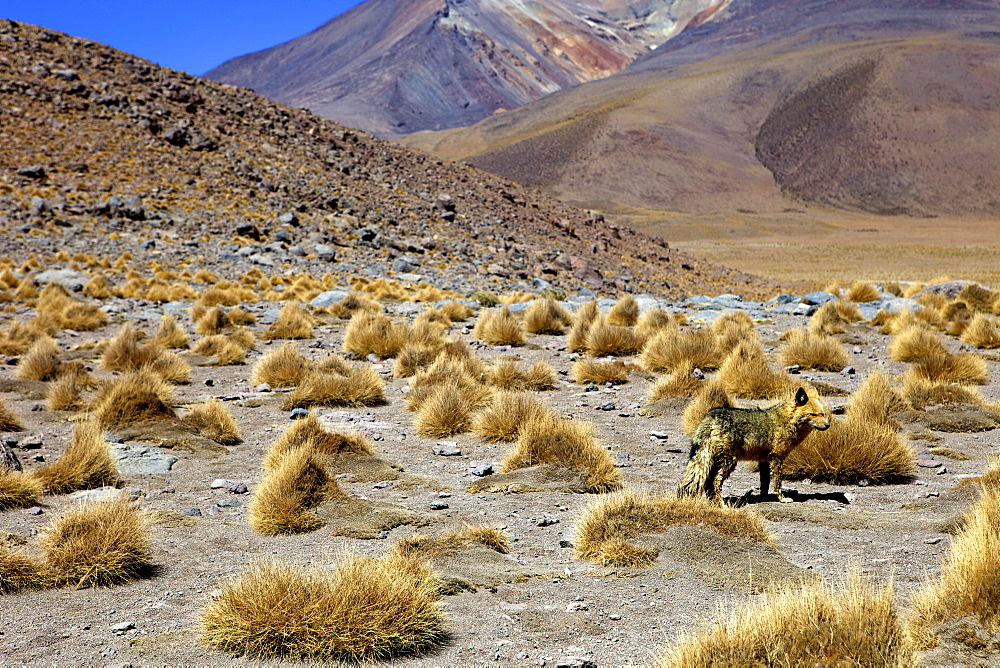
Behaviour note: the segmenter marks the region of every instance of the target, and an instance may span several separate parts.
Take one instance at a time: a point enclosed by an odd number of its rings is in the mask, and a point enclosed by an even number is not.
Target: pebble
[[[589,605],[584,602],[576,601],[568,604],[566,611],[569,612],[577,612],[589,610]]]
[[[248,494],[248,488],[246,484],[241,482],[237,482],[239,483],[234,483],[227,488],[227,491],[234,494]]]
[[[536,520],[536,525],[540,527],[544,527],[549,526],[560,523],[560,519],[548,514],[544,514],[542,518]]]
[[[303,408],[296,408],[291,411],[290,418],[291,420],[295,420],[302,419],[308,416],[308,411]]]
[[[135,628],[135,623],[133,622],[127,621],[114,624],[111,628],[112,631],[119,634],[123,634],[127,631]]]
[[[449,508],[449,504],[446,502],[438,500],[439,501],[430,501],[430,510],[443,510]]]
[[[574,656],[569,656],[558,659],[555,664],[555,668],[597,668],[597,664],[592,660],[587,658]]]
[[[389,480],[377,482],[372,486],[376,489],[381,489],[389,487],[393,485],[395,481]]]
[[[649,433],[653,439],[660,440],[668,440],[669,436],[666,432],[654,431]]]
[[[240,507],[240,502],[235,499],[224,499],[216,502],[215,506],[220,507]]]
[[[194,507],[182,511],[182,514],[194,517],[198,517],[202,516],[202,512],[200,508]]]
[[[934,537],[926,539],[923,542],[926,544],[931,545],[935,545],[941,542],[941,537]]]
[[[614,453],[614,465],[619,468],[628,467],[632,466],[629,454],[624,452]]]
[[[255,387],[254,391],[258,393],[266,393],[271,392],[271,386],[267,383],[261,383]]]
[[[607,411],[611,411],[616,410],[616,404],[612,401],[603,401],[597,410]]]
[[[455,442],[442,441],[437,443],[433,448],[433,454],[439,456],[458,456],[462,454],[460,449]]]
[[[477,466],[472,469],[472,474],[478,477],[483,477],[494,474],[493,464],[489,463],[485,463]]]
[[[216,479],[210,484],[210,488],[213,489],[229,488],[231,486],[236,484],[235,482],[230,480],[224,479]]]
[[[27,510],[27,514],[36,516],[40,515],[44,512],[42,508],[37,506],[33,506]]]

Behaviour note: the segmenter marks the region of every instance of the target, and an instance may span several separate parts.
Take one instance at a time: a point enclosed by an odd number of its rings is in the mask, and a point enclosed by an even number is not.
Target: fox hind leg
[[[766,499],[769,493],[771,477],[771,471],[770,462],[766,461],[759,462],[760,488],[760,495],[761,499]]]
[[[728,454],[723,454],[716,457],[712,464],[712,468],[706,488],[709,493],[710,498],[716,502],[721,504],[721,492],[723,485],[732,473],[738,463],[736,457]]]

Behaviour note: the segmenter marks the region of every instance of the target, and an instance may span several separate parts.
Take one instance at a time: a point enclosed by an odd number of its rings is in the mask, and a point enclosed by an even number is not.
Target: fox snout
[[[831,423],[828,422],[819,424],[814,423],[812,424],[813,428],[819,431],[824,431],[828,429],[831,425]]]

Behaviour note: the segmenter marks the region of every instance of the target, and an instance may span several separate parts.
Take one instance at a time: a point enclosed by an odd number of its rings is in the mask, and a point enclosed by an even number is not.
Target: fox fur
[[[691,449],[683,480],[678,491],[678,496],[706,495],[715,502],[721,502],[721,489],[739,461],[757,461],[759,465],[762,498],[766,497],[773,481],[776,496],[781,503],[791,501],[782,494],[782,468],[785,457],[806,438],[813,429],[823,431],[830,427],[831,410],[813,387],[800,387],[789,399],[768,408],[717,407],[710,410],[701,421],[691,440]]]

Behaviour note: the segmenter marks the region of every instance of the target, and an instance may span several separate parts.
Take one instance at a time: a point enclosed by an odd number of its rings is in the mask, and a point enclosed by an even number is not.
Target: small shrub
[[[603,362],[587,358],[581,358],[574,362],[569,371],[569,377],[577,384],[595,383],[600,385],[611,384],[622,384],[628,381],[629,367],[620,361]]]
[[[963,288],[956,297],[957,300],[964,302],[973,313],[993,313],[993,305],[997,297],[996,293],[978,284],[970,283]]]
[[[637,335],[646,340],[663,330],[677,329],[678,323],[674,316],[660,308],[653,308],[640,315],[635,325],[635,331]]]
[[[245,363],[246,349],[229,336],[220,334],[206,336],[198,341],[192,348],[192,352],[197,354],[215,358],[215,365],[224,366],[239,365]]]
[[[502,346],[500,345],[521,346],[525,344],[525,333],[521,321],[511,312],[506,305],[501,308],[493,308],[482,310],[479,315],[473,329],[473,335],[482,342],[491,345]]]
[[[254,365],[251,372],[251,381],[254,386],[266,383],[273,388],[282,388],[293,387],[299,384],[306,375],[314,369],[314,364],[298,352],[295,344],[288,342],[275,349],[271,350],[258,360]]]
[[[77,411],[85,408],[85,403],[82,398],[82,384],[80,376],[76,374],[65,374],[50,385],[46,393],[46,408],[51,411]]]
[[[530,390],[541,391],[554,389],[556,381],[555,371],[547,363],[540,361],[535,363],[525,371],[517,361],[508,357],[499,357],[487,368],[485,379],[488,384],[505,390],[518,391]]]
[[[91,421],[77,424],[74,429],[70,443],[55,462],[39,470],[35,474],[47,494],[66,494],[76,491],[117,484],[119,477],[116,463],[100,426]]]
[[[183,420],[197,428],[202,435],[220,444],[229,446],[238,444],[242,442],[237,424],[229,410],[224,403],[215,397],[206,402],[194,407],[184,416]]]
[[[338,455],[342,453],[351,453],[370,456],[376,453],[370,440],[359,432],[331,432],[324,428],[316,414],[311,412],[307,417],[296,421],[290,426],[286,428],[264,456],[263,465],[265,472],[274,469],[286,454],[301,449],[307,449],[319,456]]]
[[[254,492],[248,507],[250,527],[257,533],[268,536],[296,534],[315,530],[323,526],[323,522],[312,509],[332,496],[345,496],[334,479],[328,475],[323,465],[310,448],[298,448],[284,453],[268,471]]]
[[[669,375],[658,378],[651,388],[648,397],[648,401],[652,402],[671,397],[690,397],[695,395],[705,382],[694,375],[695,366],[690,362],[679,366]]]
[[[642,349],[644,342],[631,328],[609,324],[604,317],[599,317],[590,325],[585,338],[585,346],[587,354],[596,357],[637,355]]]
[[[42,482],[37,477],[20,471],[0,469],[0,511],[15,508],[29,507],[35,504],[45,491]],[[3,579],[0,574],[0,583]]]
[[[873,284],[864,282],[855,282],[850,287],[847,292],[846,296],[849,301],[861,303],[871,302],[879,300],[881,296],[878,289]]]
[[[848,354],[842,343],[830,336],[813,334],[804,329],[794,329],[789,331],[785,344],[780,354],[781,363],[785,366],[797,365],[801,367],[834,372],[842,370],[848,363]]]
[[[452,322],[460,322],[465,321],[472,316],[474,311],[471,307],[457,300],[451,300],[441,305],[437,310]]]
[[[154,344],[165,348],[178,349],[187,348],[189,344],[189,338],[187,334],[170,314],[163,316],[156,334],[150,342]]]
[[[45,588],[51,584],[51,574],[45,565],[34,560],[18,551],[13,550],[0,543],[0,595],[15,593],[21,591]]]
[[[915,410],[924,410],[929,406],[952,405],[968,405],[985,406],[986,402],[981,393],[976,389],[966,386],[948,383],[934,382],[909,372],[904,375],[904,383],[902,395],[906,402]]]
[[[584,352],[586,349],[586,336],[591,326],[597,319],[600,314],[598,307],[597,300],[584,303],[577,311],[574,316],[572,326],[567,338],[567,347],[570,352]]]
[[[894,361],[912,363],[932,355],[944,355],[948,352],[938,335],[926,327],[920,326],[914,326],[898,332],[893,338],[889,347],[889,355]]]
[[[961,340],[965,343],[980,349],[993,349],[1000,348],[1000,327],[994,319],[982,313],[977,313],[971,320],[961,335]]]
[[[551,413],[551,409],[541,400],[531,393],[500,391],[493,395],[488,406],[472,419],[471,431],[487,442],[509,442],[517,439],[522,425],[532,420]]]
[[[177,418],[170,404],[173,399],[173,393],[170,387],[162,378],[151,373],[139,371],[126,374],[100,388],[93,403],[95,420],[104,428],[108,428],[142,422]]]
[[[282,405],[281,410],[292,410],[296,408],[308,408],[316,406],[341,407],[366,407],[384,404],[384,382],[378,373],[370,366],[365,366],[354,369],[346,376],[335,373],[316,371],[307,374]]]
[[[0,398],[0,432],[12,432],[23,431],[23,426],[17,414],[6,406],[2,398]]]
[[[559,305],[552,299],[533,301],[524,312],[524,328],[527,333],[538,334],[559,335],[563,334],[572,321],[572,317],[566,309]]]
[[[704,371],[716,370],[723,361],[723,355],[718,346],[717,336],[711,329],[684,332],[667,330],[660,332],[647,342],[642,350],[641,363],[647,370],[658,373],[670,372],[679,367],[689,363]]]
[[[18,363],[15,370],[15,376],[20,379],[30,380],[47,381],[53,380],[59,375],[60,369],[59,350],[55,340],[47,336],[43,336],[32,345],[27,354]]]
[[[395,357],[406,344],[408,340],[408,331],[404,324],[394,322],[387,316],[374,312],[362,310],[352,316],[344,335],[343,346],[345,352],[353,353],[360,357],[365,357],[370,354],[374,354],[383,359]]]
[[[502,554],[508,552],[509,540],[505,531],[499,527],[479,525],[480,526],[466,525],[463,529],[452,531],[445,535],[437,538],[419,534],[403,539],[393,547],[392,553],[407,557],[429,559],[456,553],[468,547],[476,545],[482,545]]]
[[[963,385],[986,384],[988,377],[988,369],[984,360],[975,353],[961,353],[955,354],[946,352],[942,354],[930,355],[914,362],[912,372],[918,377],[938,383],[955,383]]]
[[[610,325],[626,327],[632,327],[636,325],[639,317],[639,305],[635,298],[631,296],[625,296],[614,305],[609,311],[607,315],[607,321]]]
[[[453,384],[445,384],[436,387],[432,393],[421,403],[415,423],[417,434],[427,438],[442,438],[469,431],[472,423],[472,412],[476,408],[473,397],[460,386]]]
[[[728,356],[720,368],[717,377],[729,395],[740,398],[755,399],[769,399],[779,397],[793,385],[793,381],[785,374],[776,372],[771,369],[763,349],[759,342],[752,340],[738,344]]]
[[[296,301],[288,301],[279,312],[278,318],[261,337],[270,340],[283,339],[304,339],[313,337],[313,317]]]

